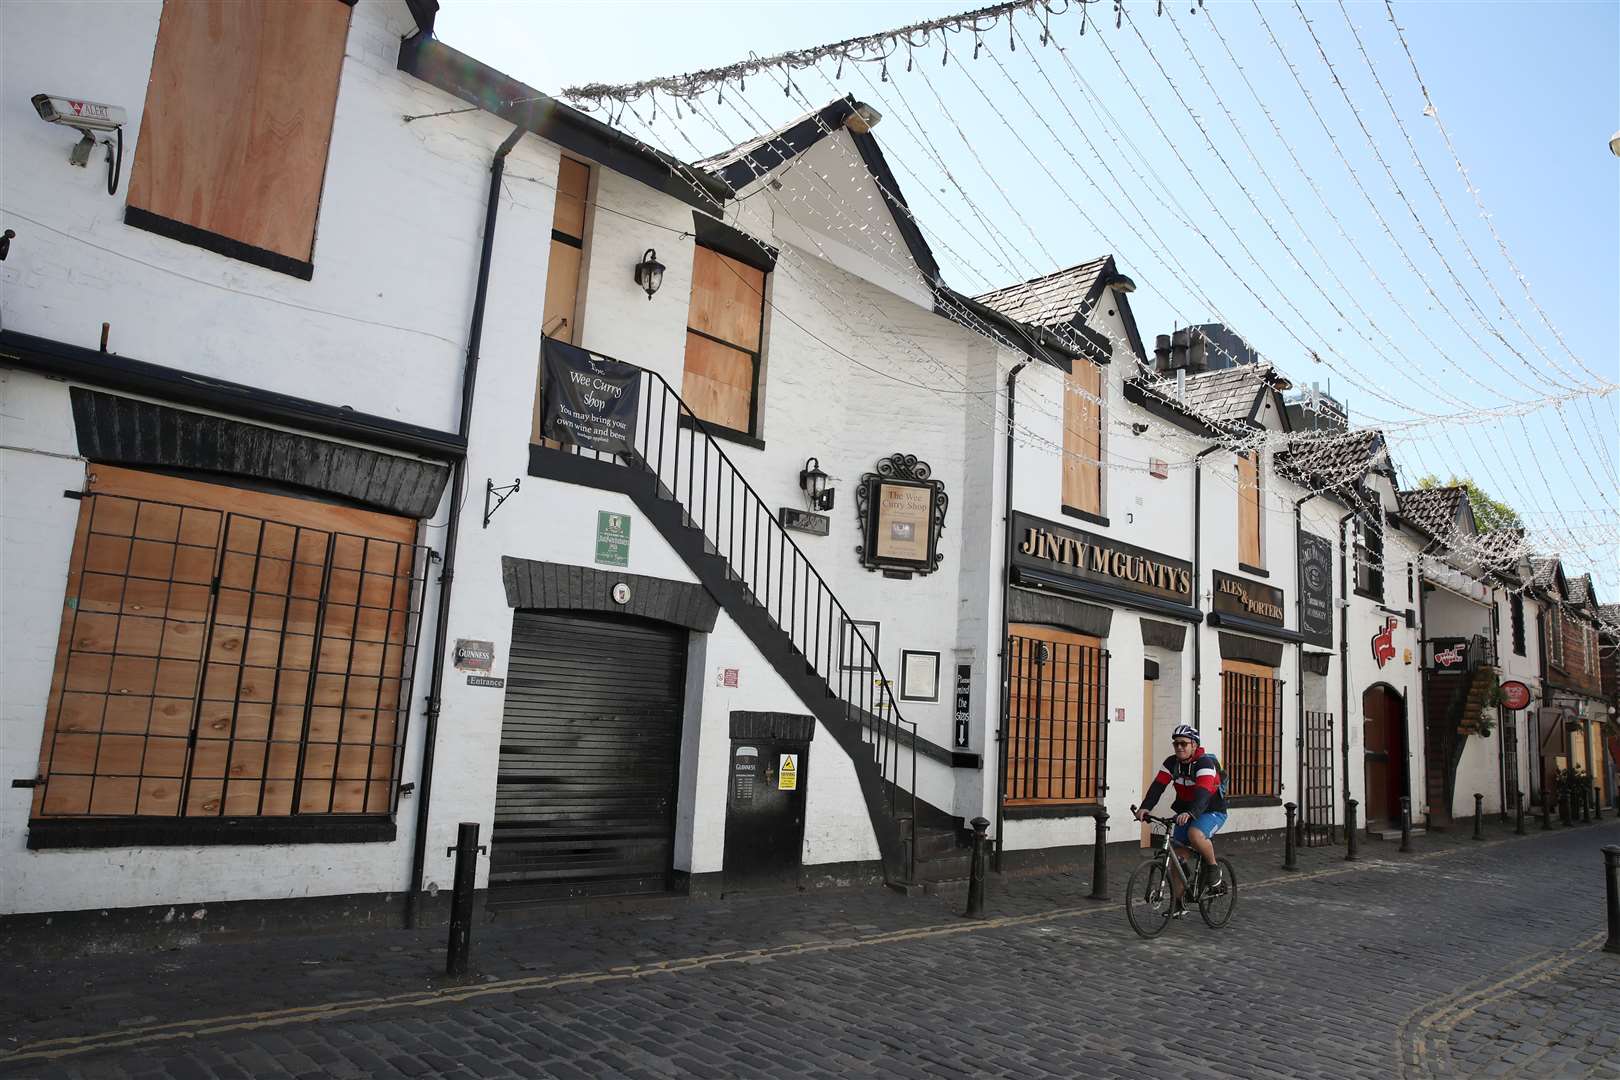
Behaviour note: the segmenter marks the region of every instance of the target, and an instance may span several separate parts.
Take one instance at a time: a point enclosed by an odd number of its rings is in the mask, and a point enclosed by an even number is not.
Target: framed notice
[[[940,653],[914,650],[901,650],[901,699],[909,701],[939,701]]]
[[[879,621],[845,620],[841,627],[840,664],[842,671],[875,671],[880,629]]]
[[[857,489],[857,514],[862,522],[863,544],[857,551],[867,569],[898,572],[889,576],[932,573],[939,565],[938,541],[948,503],[941,482],[931,479],[931,468],[911,455],[895,455],[880,462],[876,473],[866,473]]]

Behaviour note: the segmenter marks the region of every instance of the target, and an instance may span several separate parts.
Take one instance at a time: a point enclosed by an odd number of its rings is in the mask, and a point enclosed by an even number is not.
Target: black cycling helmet
[[[1171,736],[1172,740],[1183,738],[1189,738],[1196,744],[1201,745],[1201,739],[1197,729],[1187,724],[1183,724],[1176,727]]]

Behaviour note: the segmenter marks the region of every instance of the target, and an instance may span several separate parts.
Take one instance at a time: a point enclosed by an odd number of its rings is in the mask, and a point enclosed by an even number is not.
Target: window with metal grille
[[[1224,661],[1222,671],[1222,731],[1220,761],[1226,773],[1228,798],[1277,797],[1281,794],[1282,739],[1282,681],[1270,677],[1271,669],[1234,661]]]
[[[33,817],[263,818],[308,815],[390,815],[395,807],[427,562],[414,540],[414,520],[99,466],[81,502],[33,808]],[[225,509],[232,503],[254,508],[304,504],[302,520],[286,521]],[[343,524],[379,522],[388,536],[342,531]],[[155,491],[202,496],[180,502],[136,496]]]
[[[1106,790],[1107,653],[1098,639],[1051,628],[1015,624],[1008,642],[1009,687],[1005,784],[1005,804],[1011,806],[1060,803],[1097,804]]]

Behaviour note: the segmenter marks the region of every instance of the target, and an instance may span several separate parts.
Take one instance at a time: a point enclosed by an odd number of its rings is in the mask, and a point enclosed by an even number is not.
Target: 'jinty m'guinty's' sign
[[[1099,535],[1021,513],[1014,514],[1014,567],[1056,575],[1079,583],[1090,583],[1147,595],[1185,605],[1193,604],[1192,567],[1188,562]]]

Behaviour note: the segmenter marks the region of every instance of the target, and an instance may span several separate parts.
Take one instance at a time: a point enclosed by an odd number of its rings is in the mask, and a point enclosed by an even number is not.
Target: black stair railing
[[[707,554],[723,561],[727,576],[774,622],[806,664],[807,672],[820,678],[840,704],[844,717],[860,729],[884,785],[888,814],[900,827],[906,881],[915,880],[916,836],[916,723],[904,720],[873,648],[831,588],[720,445],[707,423],[697,416],[659,373],[641,367],[640,407],[632,453],[614,454],[564,443],[563,451],[644,470],[654,479],[657,497],[679,504],[688,524],[705,535]]]

